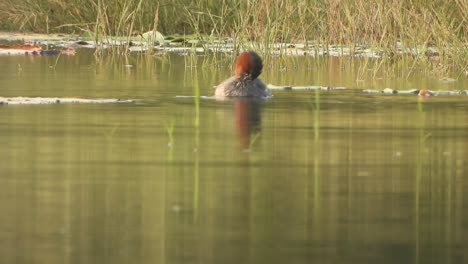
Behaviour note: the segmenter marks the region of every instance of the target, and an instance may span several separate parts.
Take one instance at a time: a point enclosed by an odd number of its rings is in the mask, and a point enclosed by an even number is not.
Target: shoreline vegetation
[[[392,0],[388,1],[380,0],[372,2],[365,0],[319,0],[315,1],[305,0],[288,1],[284,0],[248,0],[244,1],[226,0],[168,0],[154,1],[132,0],[2,0],[0,4],[0,18],[2,22],[0,30],[43,33],[62,33],[91,38],[97,43],[115,36],[131,39],[149,31],[158,31],[166,35],[191,36],[199,41],[200,46],[211,40],[230,40],[234,51],[253,46],[263,50],[263,56],[267,56],[278,47],[278,43],[294,43],[306,48],[313,44],[327,50],[331,47],[346,47],[346,54],[353,56],[362,51],[362,47],[371,48],[385,54],[382,61],[391,63],[399,59],[411,59],[415,66],[421,66],[439,72],[453,72],[463,75],[467,75],[468,45],[466,34],[468,30],[468,0]]]

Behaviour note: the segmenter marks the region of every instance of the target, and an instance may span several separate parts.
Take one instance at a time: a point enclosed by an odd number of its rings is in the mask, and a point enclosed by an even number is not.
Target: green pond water
[[[365,66],[366,61],[341,58],[295,58],[267,61],[262,77],[265,82],[280,85],[346,86],[346,91],[274,91],[274,98],[265,102],[242,100],[221,101],[189,97],[195,95],[212,95],[212,87],[230,75],[232,60],[220,58],[216,65],[210,56],[191,57],[176,55],[153,57],[134,55],[127,57],[94,57],[91,51],[79,50],[75,57],[0,56],[0,96],[27,96],[137,99],[135,103],[111,104],[1,105],[0,113],[0,263],[341,263],[467,263],[468,194],[468,96],[441,96],[422,99],[415,95],[375,95],[362,93],[361,89],[405,89],[462,90],[468,87],[466,77],[450,83],[417,73],[408,78],[399,74],[401,65],[385,66],[376,75]]]

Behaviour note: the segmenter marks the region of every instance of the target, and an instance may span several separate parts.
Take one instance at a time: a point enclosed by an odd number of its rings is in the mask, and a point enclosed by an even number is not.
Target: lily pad
[[[164,43],[165,38],[164,37],[159,31],[149,31],[142,34],[141,35],[141,39],[146,42],[150,44],[157,43],[161,44]]]

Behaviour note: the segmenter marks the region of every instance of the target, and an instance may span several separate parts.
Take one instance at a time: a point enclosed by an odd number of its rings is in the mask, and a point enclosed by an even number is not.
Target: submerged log
[[[272,90],[321,90],[325,91],[336,90],[345,90],[346,88],[347,87],[342,87],[322,86],[281,86],[270,84],[268,84],[267,87]]]
[[[418,89],[400,90],[396,90],[389,88],[382,89],[384,90],[370,89],[362,90],[363,93],[376,94],[401,94],[399,95],[408,94],[414,94],[420,96],[455,96],[459,95],[468,94],[468,92],[466,91],[454,90],[456,91],[436,91],[425,89]]]
[[[27,105],[50,104],[72,103],[79,104],[97,104],[120,103],[132,103],[135,101],[130,99],[117,99],[109,98],[111,99],[106,98],[96,99],[74,98],[66,98],[50,97],[52,98],[44,97],[0,97],[0,105]]]

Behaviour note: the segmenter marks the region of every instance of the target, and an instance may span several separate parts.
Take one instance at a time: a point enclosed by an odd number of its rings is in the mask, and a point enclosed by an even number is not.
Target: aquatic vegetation
[[[351,1],[330,0],[326,1],[313,1],[301,0],[297,1],[249,0],[245,1],[177,0],[148,1],[92,0],[55,1],[39,0],[5,0],[0,2],[0,18],[3,22],[1,30],[12,30],[69,33],[90,38],[97,44],[111,43],[116,40],[114,36],[124,38],[118,41],[121,45],[113,45],[114,49],[128,48],[135,37],[142,39],[143,32],[159,31],[166,35],[179,34],[166,38],[168,45],[181,42],[187,46],[200,48],[201,53],[215,50],[233,52],[253,48],[262,52],[261,56],[276,55],[321,55],[332,56],[339,55],[381,57],[387,62],[391,63],[397,59],[415,61],[414,71],[420,65],[433,71],[446,72],[454,69],[463,74],[466,70],[466,63],[468,56],[466,34],[468,30],[467,19],[468,2],[458,0],[444,1],[440,0],[414,1],[395,0],[370,2],[365,0]]]

